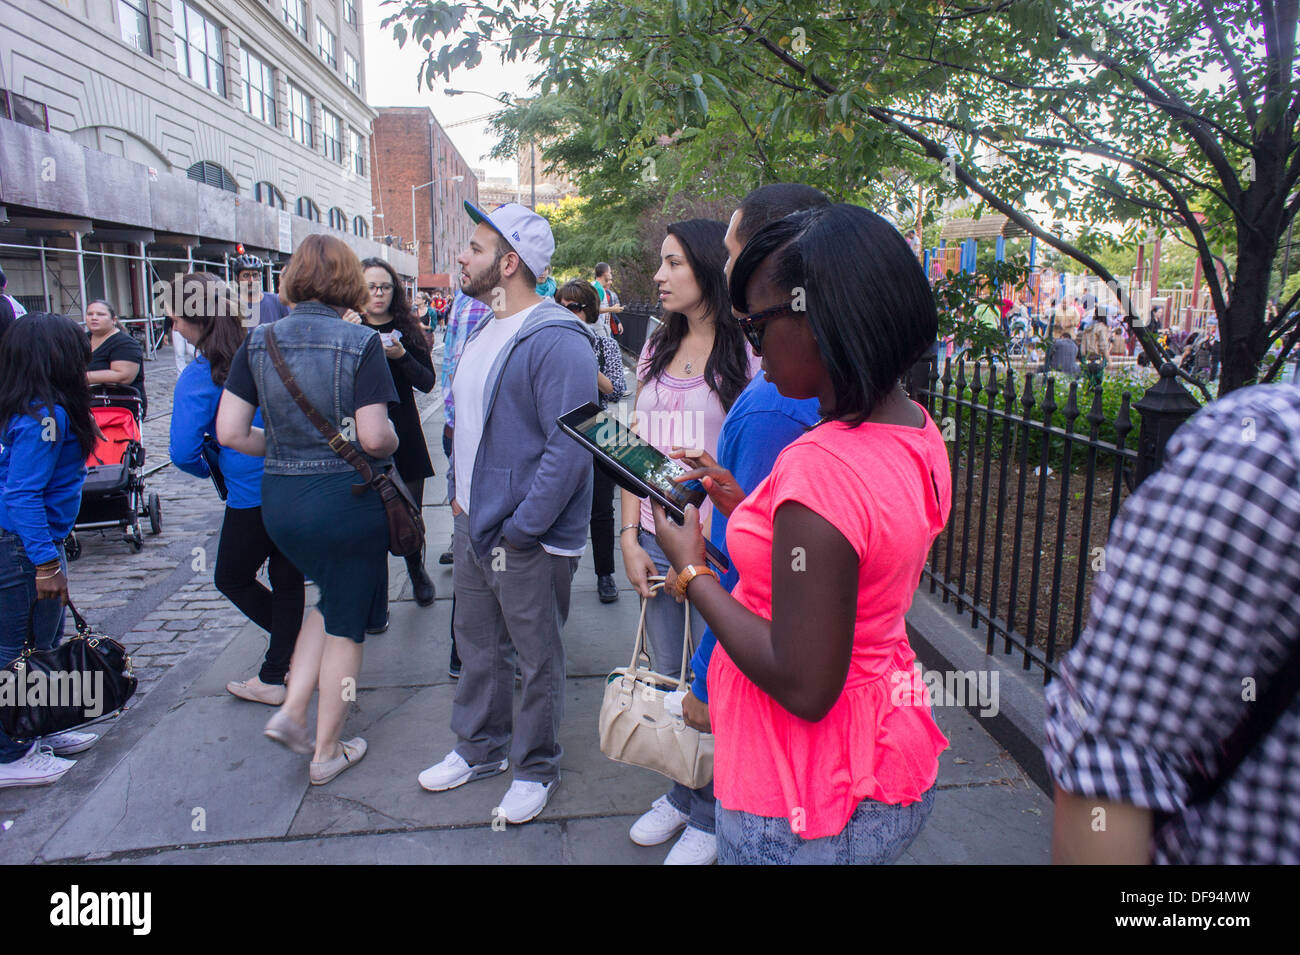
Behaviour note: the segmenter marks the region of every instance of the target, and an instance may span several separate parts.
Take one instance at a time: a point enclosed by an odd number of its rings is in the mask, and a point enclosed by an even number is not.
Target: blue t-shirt
[[[718,443],[716,461],[733,474],[741,488],[750,494],[770,474],[781,451],[815,424],[819,420],[817,399],[796,400],[787,398],[760,372],[751,381],[735,402],[725,418]],[[707,671],[716,638],[707,628],[692,659],[692,668],[695,674],[691,689],[694,696],[707,703]],[[710,537],[712,543],[729,557],[726,542],[727,517],[715,508],[713,512]],[[720,580],[729,593],[739,580],[734,564]]]
[[[18,536],[29,559],[36,565],[58,558],[55,542],[66,538],[72,529],[79,509],[82,486],[86,475],[85,456],[69,426],[68,413],[60,406],[55,406],[52,415],[42,408],[35,419],[26,415],[15,416],[6,423],[0,441],[0,528]]]
[[[210,363],[201,353],[181,372],[174,393],[169,452],[173,464],[186,473],[202,478],[209,478],[210,470],[202,454],[204,435],[216,436],[216,415],[223,388],[212,381]],[[228,494],[226,504],[234,510],[261,506],[261,488],[264,459],[246,455],[229,448],[221,447],[218,458],[220,470],[225,480]],[[254,415],[253,426],[262,427],[260,408]]]

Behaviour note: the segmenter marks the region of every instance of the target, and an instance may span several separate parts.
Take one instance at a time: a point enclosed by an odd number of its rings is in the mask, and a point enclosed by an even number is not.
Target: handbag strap
[[[1282,663],[1246,714],[1220,746],[1220,759],[1216,774],[1212,778],[1199,760],[1194,759],[1194,775],[1190,781],[1188,804],[1194,806],[1210,802],[1244,760],[1256,749],[1263,737],[1267,735],[1300,691],[1300,641],[1295,641]]]
[[[29,609],[26,634],[22,654],[25,656],[36,650],[34,627],[34,615],[37,601],[33,601],[32,605]],[[89,625],[77,610],[69,597],[65,603],[73,614],[78,636],[85,637],[90,635],[91,630]]]
[[[651,584],[649,598],[643,598],[632,658],[628,668],[635,677],[642,672],[637,662],[644,652],[645,636],[645,624],[646,612],[650,599],[654,598],[657,592],[664,590],[666,578],[662,576],[649,576],[646,581]],[[685,617],[681,666],[677,680],[679,690],[686,690],[689,684],[686,678],[690,659],[690,648],[692,632],[689,601],[684,601]]]
[[[374,480],[373,470],[360,451],[311,405],[303,393],[294,376],[287,366],[275,340],[274,327],[268,324],[265,333],[268,354],[276,371],[289,394],[312,423],[326,439],[331,449],[359,472],[368,485]]]

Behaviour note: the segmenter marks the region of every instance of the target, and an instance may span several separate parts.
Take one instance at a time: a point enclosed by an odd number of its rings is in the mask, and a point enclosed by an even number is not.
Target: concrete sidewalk
[[[307,756],[296,756],[261,736],[272,709],[232,698],[224,683],[255,673],[266,644],[265,634],[251,624],[238,631],[212,629],[167,670],[143,700],[106,728],[104,738],[54,787],[0,790],[0,863],[101,861],[155,863],[660,863],[672,844],[646,849],[629,842],[627,828],[671,784],[655,774],[609,761],[598,752],[597,715],[606,676],[629,659],[640,604],[619,567],[620,601],[599,604],[590,548],[579,564],[566,633],[567,671],[561,784],[541,817],[526,826],[492,830],[491,813],[510,784],[507,774],[439,794],[422,791],[415,777],[454,746],[448,722],[456,684],[447,676],[452,569],[435,563],[450,538],[451,514],[445,503],[427,507],[429,564],[440,598],[428,609],[415,605],[401,561],[390,560],[391,628],[367,639],[358,695],[345,734],[365,736],[370,748],[363,762],[324,787],[309,786]],[[936,810],[904,860],[916,863],[1047,863],[1050,851],[1051,801],[971,715],[957,706],[940,706],[935,715],[952,745],[942,756]],[[441,417],[431,412],[426,425],[438,475],[446,474],[440,450]],[[425,496],[438,499],[442,476],[431,480]]]

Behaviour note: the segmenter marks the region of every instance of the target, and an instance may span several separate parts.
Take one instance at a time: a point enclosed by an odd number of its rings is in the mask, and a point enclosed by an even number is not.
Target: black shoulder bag
[[[17,743],[30,743],[39,738],[111,718],[123,710],[138,687],[129,656],[122,644],[110,638],[96,634],[69,600],[68,605],[76,624],[77,634],[50,650],[36,650],[33,629],[34,605],[29,613],[26,643],[20,655],[0,671],[0,728]]]

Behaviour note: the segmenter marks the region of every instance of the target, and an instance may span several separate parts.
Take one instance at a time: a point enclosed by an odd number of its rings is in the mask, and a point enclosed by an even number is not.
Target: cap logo
[[[511,232],[513,238],[517,241],[522,241],[521,237],[518,231]]]

